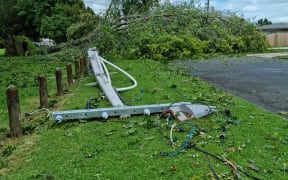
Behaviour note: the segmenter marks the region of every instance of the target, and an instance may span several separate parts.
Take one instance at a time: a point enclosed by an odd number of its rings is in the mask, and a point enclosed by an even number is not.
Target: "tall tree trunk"
[[[17,55],[17,53],[15,41],[14,37],[10,35],[8,35],[7,39],[5,41],[5,56],[13,56]]]

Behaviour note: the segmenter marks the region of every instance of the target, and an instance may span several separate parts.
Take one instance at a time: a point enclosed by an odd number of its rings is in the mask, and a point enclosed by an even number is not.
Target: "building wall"
[[[284,33],[283,31],[283,33],[277,32],[279,33],[275,33],[267,34],[267,38],[269,43],[271,47],[288,47],[288,32]]]

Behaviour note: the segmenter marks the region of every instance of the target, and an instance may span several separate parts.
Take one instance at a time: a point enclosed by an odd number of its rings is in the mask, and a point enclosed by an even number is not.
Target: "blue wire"
[[[195,125],[191,123],[187,122],[182,122],[184,123],[180,123],[180,125],[183,124],[188,124],[192,126],[192,128],[189,133],[184,143],[177,152],[173,153],[165,153],[166,156],[174,157],[178,155],[182,152],[189,146],[190,142],[190,140],[193,135],[196,131],[197,129]]]

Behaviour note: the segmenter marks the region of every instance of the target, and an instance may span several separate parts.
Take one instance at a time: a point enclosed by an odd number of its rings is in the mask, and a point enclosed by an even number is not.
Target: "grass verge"
[[[100,98],[101,94],[98,88],[85,85],[95,81],[94,77],[86,75],[75,81],[74,85],[65,87],[65,95],[61,97],[55,96],[55,79],[53,79],[54,71],[56,66],[64,66],[66,62],[49,60],[41,61],[35,57],[16,59],[1,59],[1,81],[5,82],[5,85],[18,83],[20,94],[22,121],[26,134],[22,139],[11,139],[4,136],[8,134],[7,128],[1,128],[1,144],[0,177],[7,179],[147,179],[212,179],[217,177],[221,179],[235,179],[238,172],[243,179],[248,179],[246,174],[263,179],[285,179],[287,172],[287,149],[288,141],[286,133],[288,123],[286,119],[266,111],[209,85],[197,78],[183,75],[185,68],[181,68],[177,71],[172,70],[166,65],[150,60],[123,60],[114,62],[132,75],[138,82],[137,88],[120,94],[126,105],[137,105],[180,102],[184,101],[198,104],[217,105],[218,112],[207,117],[189,121],[198,128],[190,140],[197,148],[188,148],[175,157],[162,156],[163,152],[172,153],[176,152],[180,149],[191,129],[190,124],[177,127],[173,134],[175,150],[171,145],[169,138],[171,127],[159,115],[147,116],[135,116],[125,119],[111,118],[105,121],[99,119],[89,120],[80,120],[57,124],[48,118],[45,113],[34,114],[28,117],[24,117],[24,112],[30,112],[37,109],[38,95],[36,76],[40,73],[48,75],[50,110],[60,110],[83,109],[88,99],[94,97],[98,99],[98,107],[109,107],[107,100]],[[111,76],[114,87],[122,87],[130,84],[129,80],[111,68]],[[1,108],[1,127],[7,127],[7,115],[5,105],[5,100],[3,97]],[[227,159],[226,164],[218,160],[204,151],[222,159]],[[1,85],[1,91],[4,95],[5,89]]]
[[[279,59],[288,59],[288,56],[280,56],[276,57]]]
[[[0,56],[4,56],[5,52],[5,49],[0,49]]]

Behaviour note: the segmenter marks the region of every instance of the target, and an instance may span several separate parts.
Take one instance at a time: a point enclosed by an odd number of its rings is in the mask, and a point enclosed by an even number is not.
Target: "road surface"
[[[257,55],[257,57],[249,55],[251,56],[236,58],[221,58],[199,62],[185,62],[183,63],[192,68],[189,74],[203,79],[209,83],[219,88],[229,92],[237,96],[253,103],[267,110],[276,113],[283,112],[288,112],[288,60],[281,60],[276,58],[272,58],[276,55],[262,55],[264,56]]]

